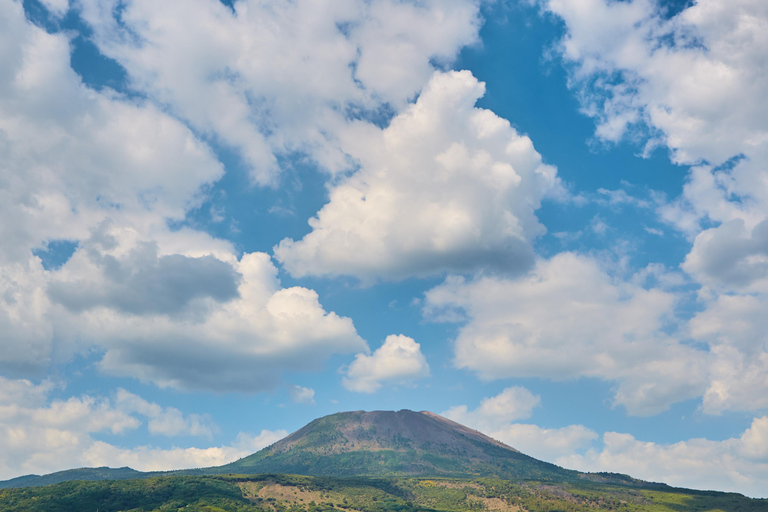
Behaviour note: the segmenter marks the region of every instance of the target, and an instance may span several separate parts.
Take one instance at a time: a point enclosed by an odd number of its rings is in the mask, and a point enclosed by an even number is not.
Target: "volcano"
[[[508,479],[569,479],[579,474],[528,456],[515,449],[472,429],[428,411],[358,411],[338,413],[317,419],[282,440],[254,454],[215,469],[220,472],[249,474],[258,473],[280,473],[334,476],[419,476],[494,477]]]

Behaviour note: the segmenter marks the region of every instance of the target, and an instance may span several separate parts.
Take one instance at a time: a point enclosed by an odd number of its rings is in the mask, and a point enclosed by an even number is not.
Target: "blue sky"
[[[673,2],[650,0],[390,0],[298,1],[0,0],[0,241],[0,478],[86,466],[130,466],[143,471],[223,464],[261,448],[319,416],[345,410],[408,409],[434,411],[485,432],[535,457],[583,471],[614,471],[675,485],[764,495],[768,471],[768,358],[765,314],[768,297],[768,117],[766,61],[768,9],[761,0]]]

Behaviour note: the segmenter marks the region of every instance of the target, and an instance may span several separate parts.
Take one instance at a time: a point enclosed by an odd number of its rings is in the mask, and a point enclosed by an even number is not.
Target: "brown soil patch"
[[[241,488],[244,497],[252,502],[257,503],[263,506],[267,506],[271,510],[275,510],[271,503],[272,500],[288,504],[294,504],[309,505],[311,501],[317,504],[323,503],[333,503],[336,507],[342,500],[330,494],[319,491],[311,491],[299,486],[286,486],[271,482],[240,482],[236,484]],[[345,512],[357,512],[352,509],[347,508]]]

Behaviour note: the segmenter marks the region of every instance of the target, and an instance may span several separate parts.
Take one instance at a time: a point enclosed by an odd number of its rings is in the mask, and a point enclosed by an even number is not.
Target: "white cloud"
[[[43,5],[56,17],[62,17],[70,9],[69,0],[40,0]]]
[[[291,388],[289,394],[292,402],[300,404],[315,405],[315,398],[314,400],[315,393],[314,389],[296,385]]]
[[[672,18],[663,16],[658,3],[651,0],[612,2],[604,0],[547,0],[543,5],[564,20],[567,31],[560,50],[570,66],[571,86],[578,91],[585,112],[598,120],[597,137],[615,141],[639,126],[647,128],[648,149],[662,144],[670,149],[673,162],[692,166],[680,197],[658,209],[662,218],[687,234],[694,244],[681,267],[703,286],[699,293],[704,310],[696,315],[689,327],[692,338],[709,344],[713,360],[703,403],[704,412],[717,413],[728,410],[758,410],[767,406],[760,391],[768,387],[768,351],[761,312],[768,308],[768,181],[764,180],[768,159],[768,76],[764,72],[768,43],[768,4],[759,0],[697,0]]]
[[[508,401],[510,389],[522,396],[527,395],[525,388],[509,388],[495,397],[483,399],[480,406],[469,412],[465,404],[440,413],[444,416],[472,427],[528,455],[571,469],[593,472],[614,472],[628,474],[636,478],[687,488],[724,490],[743,493],[756,497],[767,497],[764,484],[768,474],[768,417],[755,417],[741,436],[719,441],[695,439],[668,444],[641,441],[629,434],[613,432],[598,433],[582,425],[571,425],[559,428],[544,428],[534,424],[509,423],[504,416],[504,410],[494,407]]]
[[[703,231],[696,237],[694,245],[682,266],[687,272],[696,277],[699,282],[713,288],[751,292],[758,291],[768,292],[768,219],[762,221],[749,230],[743,219],[733,219],[713,228]]]
[[[348,117],[400,107],[417,94],[434,69],[432,62],[450,62],[464,45],[475,43],[480,26],[478,1],[472,0],[433,0],[419,1],[303,0],[287,3],[240,0],[231,9],[217,0],[175,0],[159,3],[148,0],[112,1],[80,0],[82,16],[94,29],[94,40],[102,53],[117,60],[127,71],[133,85],[201,131],[209,134],[238,151],[249,166],[255,182],[274,185],[280,170],[276,158],[296,151],[308,155],[332,172],[349,168],[349,160],[338,147],[337,132],[348,124]]]
[[[173,407],[163,407],[120,388],[111,399],[84,395],[63,400],[49,398],[53,387],[48,381],[37,385],[25,380],[11,380],[0,377],[0,476],[0,480],[32,473],[39,474],[85,466],[129,466],[139,470],[165,470],[216,465],[231,462],[271,444],[288,434],[283,430],[274,431],[262,430],[259,435],[240,434],[233,444],[207,448],[180,448],[164,449],[148,446],[126,449],[94,438],[99,437],[120,435],[138,428],[146,421],[150,433],[170,436],[189,435],[210,437],[217,429],[208,416],[194,414],[185,414]]]
[[[46,366],[54,353],[68,358],[69,348],[55,344],[47,290],[49,274],[31,251],[45,247],[50,240],[82,240],[106,221],[146,233],[167,232],[166,221],[183,218],[186,210],[200,201],[200,189],[220,178],[224,168],[188,128],[147,103],[126,100],[109,91],[97,92],[84,87],[70,66],[69,38],[63,34],[50,34],[27,20],[21,3],[4,0],[0,3],[0,66],[4,71],[0,79],[0,191],[0,325],[5,334],[0,352],[0,365],[7,374],[29,374]]]
[[[554,429],[547,429],[531,424],[511,423],[516,420],[529,418],[534,408],[540,405],[540,396],[532,394],[527,388],[517,386],[505,389],[498,395],[483,399],[478,407],[470,411],[466,405],[455,406],[439,414],[448,418],[478,430],[526,454],[545,461],[553,461],[558,457],[571,455],[591,445],[597,434],[589,429],[580,425],[575,425]]]
[[[434,74],[415,103],[398,116],[383,130],[361,122],[348,131],[342,139],[344,149],[360,162],[360,170],[331,189],[330,200],[309,223],[314,230],[298,241],[286,238],[275,249],[276,258],[295,276],[316,275],[354,275],[366,281],[428,275],[448,271],[465,272],[485,268],[515,272],[526,269],[533,261],[532,240],[545,231],[534,214],[544,196],[561,191],[555,168],[542,163],[529,138],[518,134],[507,121],[486,110],[473,107],[484,92],[484,86],[467,71]]]
[[[202,436],[210,439],[219,430],[210,416],[195,414],[184,415],[179,409],[171,407],[164,408],[157,404],[149,402],[138,396],[123,389],[118,389],[115,401],[115,406],[128,414],[138,414],[149,419],[148,424],[148,429],[151,434],[163,435],[172,437],[181,435]]]
[[[140,242],[125,255],[116,257],[107,251],[100,251],[89,240],[62,272],[55,273],[48,285],[48,298],[76,313],[99,307],[108,308],[122,313],[136,315],[159,314],[176,315],[191,309],[201,309],[206,302],[220,303],[235,299],[238,295],[239,275],[231,265],[211,255],[191,257],[180,254],[158,256],[158,244],[154,242]],[[72,266],[91,267],[87,274],[80,269],[76,272],[71,272]]]
[[[288,370],[315,370],[331,354],[367,350],[367,344],[358,336],[351,320],[324,310],[313,290],[300,287],[282,288],[277,277],[277,270],[267,254],[249,253],[230,263],[240,279],[236,298],[223,302],[209,302],[203,314],[192,316],[166,315],[161,311],[138,315],[101,303],[81,313],[75,314],[61,307],[56,310],[62,336],[85,339],[106,351],[99,366],[104,372],[133,377],[165,387],[184,389],[211,389],[221,391],[259,391],[273,387],[279,382],[281,372]],[[85,259],[75,256],[60,271],[67,272],[70,266],[84,264]]]
[[[571,76],[572,84],[579,92],[585,112],[598,120],[597,136],[609,140],[619,140],[629,125],[642,123],[652,128],[657,141],[672,149],[675,162],[695,163],[702,159],[717,164],[768,142],[768,107],[762,99],[768,90],[768,77],[762,72],[765,62],[765,48],[768,43],[768,9],[762,0],[699,0],[670,19],[664,18],[658,3],[652,0],[617,2],[602,0],[545,0],[546,8],[563,19],[568,30],[560,48],[565,59],[573,65]],[[624,80],[618,81],[609,78],[617,73]]]
[[[175,448],[165,449],[143,446],[128,449],[122,448],[99,441],[93,442],[87,450],[81,455],[82,464],[91,467],[107,466],[112,467],[122,467],[126,466],[142,471],[161,471],[216,466],[226,464],[237,460],[270,445],[288,435],[288,431],[282,430],[273,431],[263,430],[257,435],[252,435],[241,433],[233,444],[206,448]]]
[[[662,444],[640,441],[628,434],[606,432],[602,438],[604,446],[600,449],[591,449],[582,455],[577,454],[557,458],[556,464],[584,471],[608,471],[629,474],[634,477],[652,481],[659,481],[675,486],[691,488],[739,492],[755,497],[768,497],[765,488],[765,482],[768,477],[768,416],[753,419],[751,426],[739,437],[718,441],[703,439],[693,439],[672,444]]]
[[[466,405],[455,406],[440,414],[459,423],[464,424],[485,432],[494,432],[504,425],[516,420],[529,418],[534,408],[540,405],[540,396],[534,395],[526,388],[517,386],[504,389],[498,396],[483,399],[479,407],[471,411],[468,410]]]
[[[168,226],[202,203],[208,187],[223,176],[223,166],[189,128],[146,100],[127,99],[106,88],[99,92],[85,86],[72,68],[68,34],[50,34],[27,20],[20,2],[0,0],[0,67],[6,71],[0,77],[0,281],[0,369],[5,375],[38,376],[51,363],[66,363],[77,352],[102,353],[101,370],[173,387],[258,391],[278,384],[282,370],[314,368],[330,354],[356,352],[367,348],[349,319],[324,311],[314,291],[299,287],[282,289],[268,255],[257,253],[238,257],[232,244],[191,228],[172,229]],[[45,268],[34,252],[54,240],[67,240],[75,244],[74,254],[59,268]],[[152,423],[157,432],[170,432],[178,428],[178,417]]]
[[[598,120],[597,136],[606,140],[619,141],[632,126],[646,126],[649,149],[662,144],[670,149],[674,163],[693,165],[681,197],[660,208],[660,216],[695,238],[694,246],[683,267],[705,285],[731,290],[765,289],[768,282],[766,235],[768,220],[768,185],[764,179],[768,158],[768,104],[763,100],[768,94],[768,78],[763,71],[768,43],[768,7],[761,0],[698,0],[671,18],[665,17],[658,3],[652,0],[614,2],[603,0],[548,0],[543,2],[547,9],[562,18],[568,28],[560,49],[571,70],[571,86],[577,90],[585,112]],[[715,224],[702,232],[702,224]]]
[[[643,415],[658,413],[677,401],[700,396],[704,392],[709,359],[708,353],[680,344],[676,337],[664,334],[677,300],[675,294],[657,289],[646,289],[635,283],[612,278],[591,258],[571,253],[562,253],[548,260],[540,260],[530,274],[517,279],[486,277],[470,281],[454,277],[426,293],[425,316],[438,320],[467,320],[455,341],[455,365],[475,371],[482,379],[541,377],[559,380],[581,377],[593,377],[616,382],[615,403],[626,407],[629,413]]]
[[[381,346],[372,355],[358,354],[346,370],[343,383],[346,388],[352,391],[367,393],[377,392],[385,384],[407,384],[429,375],[429,367],[420,349],[420,345],[411,338],[401,335],[389,335]]]
[[[768,408],[768,323],[765,314],[766,295],[721,295],[708,302],[704,310],[696,314],[689,324],[691,335],[695,339],[708,343],[712,352],[717,356],[711,370],[711,381],[703,399],[703,410],[708,413],[717,414],[730,410],[758,410]]]

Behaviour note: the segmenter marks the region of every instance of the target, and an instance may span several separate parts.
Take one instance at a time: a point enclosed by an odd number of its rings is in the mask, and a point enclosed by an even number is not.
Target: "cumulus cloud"
[[[165,387],[184,389],[211,389],[219,391],[259,391],[274,387],[285,370],[315,370],[330,354],[351,352],[368,349],[366,343],[358,336],[351,320],[324,310],[313,290],[301,287],[282,288],[277,277],[277,271],[269,256],[263,253],[248,253],[231,262],[232,272],[242,277],[235,298],[226,302],[214,302],[203,316],[189,318],[157,313],[139,316],[105,304],[76,315],[60,307],[56,312],[62,334],[74,338],[85,338],[105,351],[99,366],[102,371],[112,374],[130,376]],[[79,265],[76,255],[60,271],[67,272],[70,265]]]
[[[223,166],[190,128],[146,99],[126,98],[106,88],[98,92],[84,85],[70,65],[69,35],[47,32],[27,20],[20,2],[0,0],[0,66],[6,71],[0,78],[0,271],[0,326],[5,334],[0,343],[0,371],[13,376],[39,376],[51,362],[64,363],[79,352],[102,353],[101,370],[179,388],[259,391],[278,384],[282,370],[316,368],[329,354],[358,352],[367,348],[349,319],[324,311],[315,292],[302,287],[281,288],[269,256],[259,253],[238,256],[232,244],[188,227],[169,228],[202,203],[211,184],[223,177]],[[48,268],[35,253],[53,240],[68,240],[75,246],[72,256]],[[157,420],[157,431],[177,428],[163,425]]]
[[[64,34],[50,34],[26,20],[22,3],[4,0],[0,4],[0,66],[4,70],[0,82],[0,216],[0,326],[5,334],[0,355],[0,368],[8,375],[27,375],[46,367],[53,353],[67,355],[67,349],[55,346],[48,291],[49,274],[32,251],[46,246],[50,240],[82,240],[108,220],[145,233],[167,231],[166,221],[183,218],[187,209],[199,202],[201,189],[220,178],[224,170],[206,145],[200,142],[187,127],[146,102],[124,99],[109,91],[96,92],[84,86],[70,66],[69,37]]]
[[[601,435],[582,425],[571,425],[559,428],[546,428],[533,424],[513,423],[515,418],[498,405],[521,400],[529,404],[537,398],[523,387],[507,388],[497,396],[483,399],[479,407],[470,411],[466,405],[456,406],[440,414],[446,417],[461,422],[509,445],[528,455],[571,469],[593,472],[614,472],[628,474],[637,478],[688,488],[724,490],[744,493],[756,497],[767,497],[763,483],[768,476],[768,417],[755,417],[741,436],[720,441],[694,439],[668,444],[641,441],[626,433],[606,432]]]
[[[607,432],[601,437],[604,445],[601,449],[592,448],[583,454],[560,457],[556,462],[563,466],[584,471],[609,471],[630,474],[635,477],[653,481],[659,481],[675,486],[691,488],[739,492],[755,497],[767,497],[764,483],[768,477],[768,417],[753,418],[751,425],[741,436],[720,441],[713,441],[705,439],[693,439],[672,444],[663,444],[641,441],[628,434]]]
[[[429,367],[419,345],[413,339],[403,335],[389,335],[381,346],[373,354],[369,355],[363,353],[356,355],[355,359],[346,370],[343,384],[348,390],[365,393],[372,393],[378,391],[385,384],[407,384],[429,375]]]
[[[94,31],[93,39],[102,53],[118,61],[126,69],[132,84],[199,130],[210,134],[239,152],[257,183],[274,185],[279,173],[278,156],[299,152],[310,157],[332,172],[350,168],[349,158],[339,149],[337,131],[347,125],[348,118],[377,115],[392,108],[399,109],[419,91],[434,69],[433,62],[450,62],[464,45],[475,43],[479,27],[479,2],[474,0],[376,1],[342,0],[302,1],[285,3],[242,0],[230,7],[217,0],[174,0],[160,4],[148,0],[112,1],[81,0],[80,13]]]
[[[0,377],[0,479],[12,478],[24,474],[42,474],[77,467],[109,466],[114,467],[128,466],[145,471],[180,469],[225,464],[264,448],[287,435],[285,430],[270,431],[264,430],[257,434],[240,433],[231,444],[202,448],[195,447],[166,449],[149,446],[126,448],[104,441],[104,437],[120,435],[138,429],[145,423],[151,434],[169,436],[200,436],[209,438],[217,432],[217,427],[207,415],[185,414],[173,407],[164,407],[120,388],[111,398],[87,395],[61,400],[49,398],[54,386],[48,381],[36,384],[26,380],[14,380]]]
[[[163,407],[122,389],[110,397],[83,395],[62,400],[50,398],[54,386],[48,381],[37,384],[24,380],[14,380],[0,377],[0,474],[0,478],[8,478],[31,473],[44,473],[77,467],[97,465],[117,465],[122,459],[114,455],[131,456],[136,468],[168,469],[199,466],[209,463],[230,462],[272,442],[285,435],[285,431],[273,432],[265,431],[255,437],[244,434],[231,446],[203,449],[175,449],[167,450],[144,447],[133,449],[122,449],[94,438],[119,435],[138,429],[145,423],[150,433],[167,436],[199,436],[210,438],[218,429],[206,415],[185,414],[173,407]]]
[[[270,445],[288,435],[288,431],[282,430],[271,431],[263,429],[258,435],[240,433],[233,444],[204,448],[191,447],[166,449],[143,446],[127,449],[99,441],[94,441],[81,456],[82,465],[93,467],[107,466],[112,467],[122,467],[126,466],[142,471],[161,471],[216,466],[226,464],[242,458]]]
[[[382,129],[360,122],[342,138],[344,149],[360,162],[360,170],[331,189],[330,200],[310,222],[312,231],[299,241],[284,239],[275,249],[275,255],[292,275],[352,275],[364,280],[393,279],[434,274],[447,271],[471,272],[481,268],[513,272],[524,270],[533,263],[532,240],[545,231],[534,214],[543,197],[560,190],[555,168],[543,163],[528,137],[518,134],[507,121],[484,109],[475,108],[474,103],[484,94],[484,86],[467,71],[434,74],[416,102],[395,118],[386,129]]]
[[[718,227],[705,230],[696,237],[693,247],[683,264],[683,269],[693,275],[702,283],[715,289],[736,290],[750,292],[759,291],[768,292],[768,219],[762,220],[750,230],[743,219],[737,218],[723,223]]]
[[[768,39],[768,5],[758,0],[698,0],[670,17],[652,0],[617,2],[602,0],[548,0],[541,3],[565,22],[566,34],[559,48],[570,70],[570,85],[577,91],[585,113],[597,119],[597,137],[614,142],[629,133],[646,139],[648,151],[660,145],[668,147],[674,162],[691,166],[681,196],[658,208],[661,217],[688,235],[694,244],[681,267],[703,286],[699,293],[703,310],[695,315],[688,328],[692,338],[709,345],[713,361],[703,403],[705,412],[718,413],[727,410],[755,410],[767,406],[760,398],[768,380],[768,358],[761,312],[768,308],[768,182],[764,179],[768,161],[768,104],[763,100],[768,92],[768,76],[764,72]]]
[[[154,314],[175,314],[189,308],[191,304],[209,299],[215,302],[225,302],[238,296],[239,276],[231,265],[212,256],[190,257],[179,254],[158,256],[157,243],[144,242],[139,244],[122,260],[111,255],[93,251],[84,251],[77,256],[85,256],[95,271],[85,276],[80,275],[74,280],[54,279],[48,286],[49,298],[75,312],[80,312],[98,307],[109,308],[124,313],[137,315]]]
[[[498,396],[483,399],[479,407],[471,411],[467,410],[467,405],[455,406],[440,414],[459,423],[472,426],[484,432],[491,432],[497,430],[500,426],[516,420],[529,418],[534,408],[540,405],[540,396],[534,395],[524,387],[517,386],[504,389]]]
[[[660,216],[695,238],[695,243],[683,267],[704,284],[727,290],[745,290],[766,285],[766,224],[768,217],[768,186],[763,178],[768,161],[768,107],[762,99],[768,94],[768,77],[764,73],[768,28],[768,7],[759,0],[699,0],[669,18],[654,0],[615,2],[603,0],[545,0],[542,5],[565,21],[567,32],[559,48],[570,69],[570,85],[578,92],[584,112],[598,120],[597,137],[615,142],[639,126],[650,150],[662,144],[670,149],[673,162],[692,165],[682,196],[660,208]]]
[[[291,401],[298,404],[315,405],[315,398],[314,400],[315,393],[314,389],[296,385],[291,388],[289,393]]]
[[[652,129],[653,143],[662,143],[671,149],[675,162],[696,163],[703,159],[716,165],[766,142],[768,107],[762,99],[768,90],[768,79],[762,71],[765,63],[765,47],[768,42],[768,10],[761,0],[699,0],[669,19],[655,0],[634,0],[627,2],[613,2],[605,0],[546,0],[541,3],[565,22],[567,32],[559,47],[564,58],[571,66],[571,85],[579,91],[585,112],[598,120],[597,136],[609,140],[619,140],[631,125],[644,124]]]
[[[470,411],[466,405],[455,406],[439,414],[448,418],[478,430],[517,449],[526,454],[542,460],[553,461],[558,457],[571,455],[584,448],[591,446],[593,440],[598,437],[596,433],[581,425],[575,425],[554,429],[547,429],[531,424],[512,423],[517,420],[530,418],[534,408],[540,405],[540,397],[523,387],[517,386],[505,389],[499,394],[493,397],[484,398],[478,407]]]
[[[610,277],[593,258],[572,253],[562,253],[548,260],[540,260],[528,275],[516,279],[485,277],[470,281],[454,277],[426,293],[424,311],[429,319],[466,321],[455,342],[455,365],[475,372],[483,379],[522,377],[541,377],[559,380],[582,377],[593,377],[616,382],[615,403],[626,407],[630,414],[646,415],[658,413],[676,401],[701,396],[706,386],[708,354],[679,343],[676,337],[664,333],[677,300],[675,294],[657,289],[646,289],[637,284]]]
[[[171,407],[164,408],[157,404],[149,402],[139,396],[120,388],[116,393],[115,403],[116,407],[129,414],[135,413],[148,418],[148,429],[151,434],[168,436],[170,437],[182,435],[199,436],[210,438],[219,430],[210,417],[196,414],[185,415],[178,409]]]
[[[729,410],[758,410],[768,407],[768,359],[768,321],[765,317],[766,296],[762,294],[752,295],[723,295],[718,296],[707,302],[704,310],[696,314],[689,324],[690,332],[693,338],[708,344],[716,359],[711,370],[711,381],[704,396],[703,411],[716,415]]]

